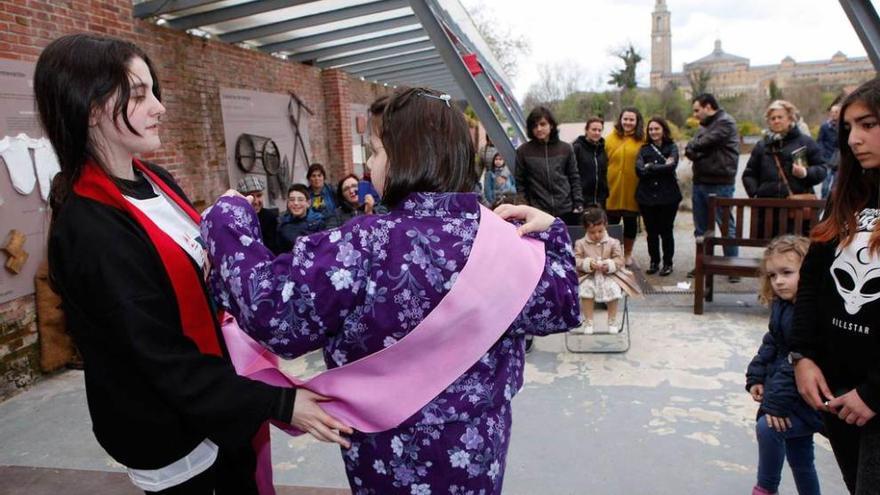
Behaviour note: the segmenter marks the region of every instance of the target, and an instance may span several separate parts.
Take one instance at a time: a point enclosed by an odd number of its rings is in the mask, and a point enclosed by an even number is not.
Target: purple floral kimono
[[[219,303],[230,311],[250,336],[281,357],[293,358],[322,347],[327,367],[332,369],[381,350],[405,336],[431,312],[453,285],[470,254],[481,213],[476,194],[414,193],[386,215],[360,216],[335,229],[299,238],[292,252],[276,257],[261,244],[258,219],[251,207],[242,198],[223,198],[206,213],[202,227],[213,267],[210,284]],[[524,334],[544,335],[568,330],[579,323],[577,280],[572,250],[565,225],[557,219],[549,231],[531,235],[546,243],[545,270],[531,298],[505,334],[478,362],[420,411],[392,430],[371,434],[355,432],[343,456],[350,485],[355,495],[409,494],[414,495],[484,495],[501,493],[511,422],[510,401],[523,384]],[[510,283],[518,283],[515,274],[498,272],[497,277],[510,277]],[[493,304],[492,294],[485,294],[485,304]]]

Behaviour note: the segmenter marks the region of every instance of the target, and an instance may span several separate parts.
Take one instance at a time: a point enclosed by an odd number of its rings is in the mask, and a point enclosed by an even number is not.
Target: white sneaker
[[[608,333],[611,334],[616,334],[621,332],[621,328],[619,324],[615,321],[609,321],[608,324]]]
[[[594,333],[594,328],[593,324],[591,320],[586,320],[582,326],[582,330],[584,335],[590,335]]]

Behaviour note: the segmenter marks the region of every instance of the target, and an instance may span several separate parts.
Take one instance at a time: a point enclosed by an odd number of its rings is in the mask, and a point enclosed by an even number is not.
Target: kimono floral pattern
[[[249,335],[280,356],[290,359],[320,348],[328,368],[341,366],[390,346],[414,329],[436,306],[454,284],[470,253],[478,226],[480,211],[477,195],[461,193],[413,193],[386,215],[358,216],[341,227],[299,238],[291,252],[276,257],[262,244],[257,216],[242,198],[223,198],[206,213],[202,227],[213,269],[208,282],[217,301],[233,315]],[[576,273],[571,245],[565,226],[558,219],[549,231],[530,235],[545,243],[546,259],[544,272],[530,299],[507,331],[485,355],[435,399],[395,429],[373,434],[354,432],[351,448],[342,453],[352,492],[357,495],[487,495],[501,492],[511,425],[510,401],[523,384],[524,336],[563,332],[578,324],[579,314]],[[498,277],[510,277],[515,284],[515,274],[499,273]],[[492,294],[486,294],[486,304],[491,304]]]

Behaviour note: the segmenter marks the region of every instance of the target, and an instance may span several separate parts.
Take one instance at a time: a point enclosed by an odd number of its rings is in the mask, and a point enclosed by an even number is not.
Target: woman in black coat
[[[764,139],[755,146],[742,176],[742,181],[747,194],[751,198],[785,198],[792,194],[812,193],[814,185],[820,184],[824,179],[827,172],[820,148],[812,138],[799,130],[795,117],[797,110],[790,102],[778,100],[770,104],[766,113],[768,132]]]
[[[645,224],[650,260],[650,266],[646,273],[653,274],[659,271],[661,276],[669,276],[673,270],[674,242],[673,230],[674,222],[682,196],[677,180],[676,169],[679,159],[678,149],[671,137],[669,127],[665,120],[659,117],[655,117],[649,120],[647,127],[649,142],[642,147],[636,162],[636,172],[639,178],[639,183],[636,192],[636,198]],[[664,265],[660,268],[661,255],[660,250],[661,238],[663,250],[662,261]]]
[[[609,194],[607,179],[607,170],[608,160],[605,150],[605,142],[602,136],[604,125],[603,120],[597,117],[591,117],[587,122],[585,128],[585,135],[578,137],[572,144],[582,185],[582,193],[585,205],[597,205],[605,209],[605,202]]]

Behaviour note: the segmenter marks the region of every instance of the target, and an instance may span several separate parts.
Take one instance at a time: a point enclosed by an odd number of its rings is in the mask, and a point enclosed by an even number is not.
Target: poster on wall
[[[33,86],[34,63],[8,60],[0,60],[0,266],[0,304],[34,293],[34,276],[38,266],[46,256],[46,235],[49,223],[47,199],[50,179],[58,169],[53,149],[43,137],[34,103]]]
[[[357,175],[362,177],[364,175],[366,162],[368,158],[367,152],[370,133],[369,124],[369,105],[351,103],[350,108],[351,120],[350,125],[353,138],[352,148],[353,166],[353,172]]]
[[[308,130],[309,114],[290,94],[267,93],[249,90],[221,88],[220,92],[223,123],[227,154],[227,169],[231,187],[235,187],[241,177],[245,175],[258,175],[263,177],[268,187],[264,194],[264,204],[284,210],[286,206],[287,188],[294,182],[306,183],[307,157],[310,150]],[[297,126],[301,137],[295,136]],[[295,127],[293,120],[300,124]]]

